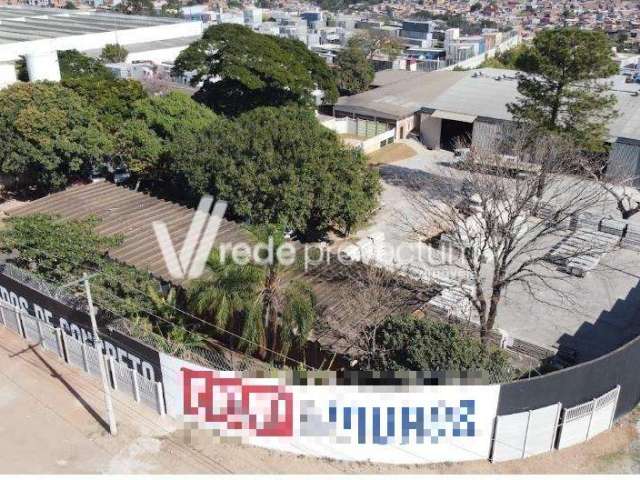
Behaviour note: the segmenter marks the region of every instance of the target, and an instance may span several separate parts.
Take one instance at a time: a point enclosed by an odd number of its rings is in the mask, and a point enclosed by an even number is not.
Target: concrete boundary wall
[[[632,410],[640,400],[640,378],[635,370],[640,361],[640,337],[597,359],[535,378],[497,385],[440,385],[422,381],[420,385],[406,383],[366,385],[337,383],[335,373],[319,372],[317,381],[292,380],[291,372],[271,374],[224,372],[216,371],[159,353],[162,383],[147,379],[137,371],[100,354],[87,339],[74,338],[48,322],[31,315],[19,304],[0,301],[0,325],[91,375],[98,376],[100,361],[106,361],[112,387],[162,415],[166,410],[170,416],[229,437],[241,437],[245,443],[305,455],[322,456],[336,459],[408,464],[489,459],[496,461],[527,457],[585,441],[610,428],[615,419]]]

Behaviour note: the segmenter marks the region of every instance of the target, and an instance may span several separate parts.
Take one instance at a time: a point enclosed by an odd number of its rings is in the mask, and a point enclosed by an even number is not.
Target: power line
[[[172,305],[166,304],[166,306],[192,319],[214,328],[221,332],[271,353],[279,357],[311,370],[316,370],[303,361],[295,359],[289,356],[253,341],[213,323],[203,319],[189,312]],[[35,247],[29,247],[29,250],[34,250],[57,260],[70,263],[76,267],[96,273],[116,281],[129,288],[143,295],[152,301],[154,300],[148,293],[128,283],[122,278],[111,275],[104,271],[81,264],[68,259],[64,259],[51,253]],[[161,319],[159,315],[139,307],[140,310],[156,318]],[[144,274],[148,274],[152,277],[150,273],[137,270],[135,267],[129,266],[129,267]],[[121,300],[125,300],[110,292],[112,296]],[[175,326],[175,323],[163,318],[163,320]],[[121,317],[124,315],[115,312],[110,312]],[[55,269],[60,273],[68,273]],[[247,355],[241,352],[236,352],[245,355]],[[61,289],[63,286],[58,285]],[[108,260],[115,262],[111,259]]]

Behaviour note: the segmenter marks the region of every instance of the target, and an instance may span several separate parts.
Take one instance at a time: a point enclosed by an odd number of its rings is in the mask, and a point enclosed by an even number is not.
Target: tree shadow
[[[438,198],[442,200],[453,199],[454,193],[461,190],[462,186],[462,181],[452,178],[434,174],[421,170],[393,165],[384,165],[379,168],[380,176],[384,182],[390,185],[404,188],[413,191],[421,191],[433,198]],[[443,185],[448,186],[443,189]]]

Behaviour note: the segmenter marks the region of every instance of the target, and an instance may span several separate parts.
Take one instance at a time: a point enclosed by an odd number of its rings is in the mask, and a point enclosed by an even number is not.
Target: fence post
[[[134,397],[136,402],[140,402],[140,398],[139,385],[137,377],[137,373],[134,369],[130,369],[131,374],[134,393]]]
[[[158,409],[160,416],[164,416],[166,412],[165,413],[164,399],[163,390],[163,386],[161,382],[156,382],[156,394],[158,405]]]
[[[529,409],[528,414],[527,421],[525,429],[525,433],[522,448],[522,454],[521,458],[525,458],[527,441],[530,422],[531,413],[533,413]]]
[[[550,451],[554,449],[556,443],[558,432],[559,426],[559,422],[562,409],[562,404],[560,401],[557,405],[558,407],[556,415],[555,426],[552,438],[550,449]]]
[[[59,328],[55,328],[56,341],[58,349],[58,354],[63,360],[64,362],[65,358],[64,345],[63,345],[61,329]]]
[[[36,320],[37,329],[39,337],[39,341],[38,345],[40,345],[44,347],[46,350],[46,346],[45,348],[43,340],[43,335],[40,321],[36,319],[35,322]]]
[[[593,399],[591,402],[591,408],[588,425],[586,431],[585,441],[589,439],[590,430],[591,426],[592,419],[595,412],[595,408],[597,399]]]
[[[22,318],[22,314],[21,309],[20,309],[16,307],[16,316],[18,328],[18,332],[23,338],[27,339],[26,332],[23,323]]]
[[[85,343],[81,343],[81,349],[84,367],[84,369],[88,374],[89,372],[89,368],[87,355],[86,350],[86,345]]]
[[[114,358],[109,356],[107,361],[111,375],[113,383],[113,388],[117,390],[118,389],[117,376],[115,371]]]
[[[621,389],[620,385],[616,385],[617,392],[615,398],[615,405],[613,409],[612,408],[612,412],[609,424],[609,429],[611,429],[613,425],[618,399],[619,401],[619,397],[620,389]]]

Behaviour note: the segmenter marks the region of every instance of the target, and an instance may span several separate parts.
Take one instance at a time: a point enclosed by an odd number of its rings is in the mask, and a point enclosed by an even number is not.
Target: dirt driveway
[[[493,465],[488,462],[477,462],[415,466],[396,466],[341,462],[290,455],[239,445],[215,444],[209,434],[196,435],[187,445],[184,433],[178,430],[173,422],[116,395],[115,406],[120,430],[117,437],[109,437],[102,424],[103,400],[98,382],[37,348],[32,348],[12,333],[0,327],[0,473],[251,473],[601,473],[639,473],[640,445],[637,439],[636,416],[632,415],[620,422],[612,431],[602,434],[587,444],[517,462],[509,462]]]

